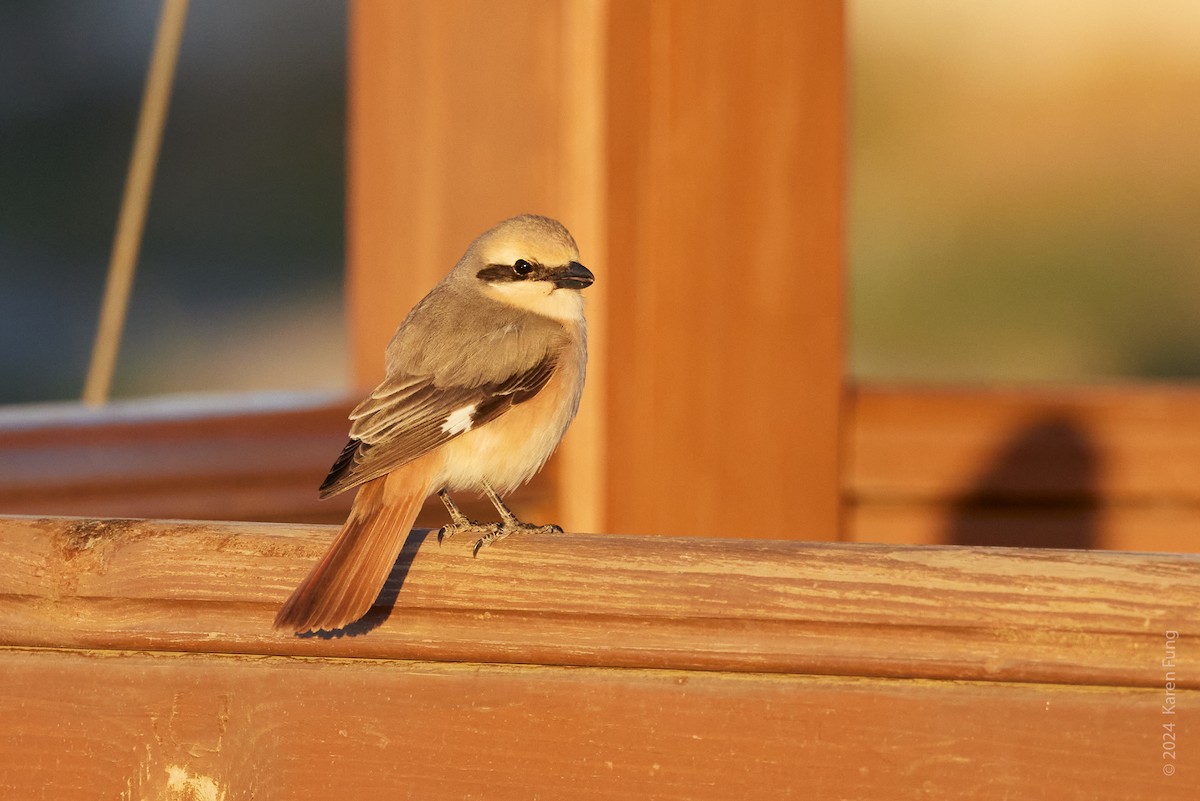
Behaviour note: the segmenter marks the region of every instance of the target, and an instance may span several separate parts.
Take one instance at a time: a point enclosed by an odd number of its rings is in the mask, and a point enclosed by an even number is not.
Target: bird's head
[[[550,218],[532,215],[524,215],[506,220],[483,234],[473,244],[458,266],[463,278],[475,281],[478,289],[495,300],[556,320],[575,322],[583,319],[583,300],[580,291],[593,283],[594,275],[579,262],[579,253],[575,242],[564,226]]]

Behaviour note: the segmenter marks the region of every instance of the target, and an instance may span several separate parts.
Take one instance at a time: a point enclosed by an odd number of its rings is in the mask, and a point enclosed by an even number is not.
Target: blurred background
[[[1069,1],[853,0],[848,4],[851,90],[849,202],[850,371],[857,380],[955,383],[1190,379],[1200,375],[1200,6],[1189,0],[1073,2]],[[329,0],[192,1],[114,391],[115,397],[176,392],[340,388],[350,380],[342,307],[346,4]],[[0,403],[72,399],[81,393],[159,7],[157,0],[97,4],[74,0],[33,0],[0,4]]]
[[[175,392],[342,387],[348,380],[342,304],[346,3],[329,0],[197,0],[191,3],[113,393],[115,397]],[[82,391],[160,5],[159,0],[94,3],[83,0],[30,0],[0,4],[0,403],[78,398]]]
[[[1119,0],[984,0],[850,0],[852,124],[850,221],[852,370],[858,378],[933,381],[1064,381],[1193,378],[1200,374],[1200,65],[1200,3],[1178,0],[1130,3]]]

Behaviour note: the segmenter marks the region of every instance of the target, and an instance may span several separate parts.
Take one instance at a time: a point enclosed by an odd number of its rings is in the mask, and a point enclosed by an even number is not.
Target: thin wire
[[[102,405],[108,400],[124,325],[157,161],[188,7],[188,0],[164,0],[157,30],[153,54],[144,92],[134,145],[116,230],[100,317],[82,400],[89,405]]]

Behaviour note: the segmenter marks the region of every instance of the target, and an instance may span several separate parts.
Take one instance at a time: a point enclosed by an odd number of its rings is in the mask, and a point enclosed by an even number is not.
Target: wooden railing
[[[1200,553],[1200,387],[1146,384],[1121,386],[983,387],[858,386],[851,390],[847,411],[846,471],[842,486],[845,540],[871,542],[972,544]]]
[[[843,522],[840,530],[804,530],[805,537],[861,542],[1091,548],[1200,553],[1200,401],[1200,389],[1164,386],[1031,389],[854,386],[847,394],[844,474],[838,490]],[[126,401],[98,409],[67,405],[0,409],[0,514],[93,515],[275,521],[340,522],[348,512],[350,493],[319,502],[315,489],[345,441],[352,396],[280,395]],[[557,461],[514,497],[515,508],[532,520],[562,520]],[[746,523],[726,531],[727,536],[756,536],[757,496],[726,491],[710,501],[741,510]],[[660,493],[661,513],[682,512],[699,498]],[[432,526],[444,523],[444,509],[435,499],[419,523]],[[598,488],[572,479],[569,494],[595,496]],[[471,513],[487,514],[487,504],[471,505]],[[797,459],[805,458],[809,448],[796,444]]]
[[[349,412],[358,399],[326,393],[268,393],[256,395],[187,396],[125,400],[94,409],[75,404],[48,404],[0,408],[0,514],[33,514],[340,523],[348,513],[353,492],[320,501],[316,488],[347,439]],[[531,519],[553,517],[552,471],[512,496],[515,503]],[[435,497],[417,522],[439,526],[446,512]],[[491,510],[487,501],[463,497],[464,508],[473,515]]]
[[[0,519],[0,668],[5,726],[0,731],[0,796],[7,798],[707,798],[1191,798],[1200,767],[1196,646],[1200,639],[1200,556],[569,535],[517,537],[472,559],[467,541],[438,542],[426,529],[412,532],[377,607],[361,623],[335,636],[284,636],[269,629],[276,608],[333,536],[331,526],[12,517]]]
[[[274,612],[333,536],[329,526],[213,522],[221,518],[337,521],[349,498],[318,505],[313,490],[344,440],[347,412],[359,393],[290,407],[153,411],[152,406],[8,411],[0,422],[0,512],[93,516],[0,518],[0,798],[418,798],[851,798],[1194,799],[1200,770],[1200,557],[1184,555],[858,543],[1051,544],[1147,550],[1199,550],[1200,396],[1188,389],[952,390],[847,386],[843,361],[845,18],[841,1],[684,4],[557,2],[355,3],[351,14],[347,285],[356,384],[374,383],[389,332],[479,230],[512,213],[537,210],[569,221],[600,280],[589,292],[593,350],[588,395],[561,456],[515,504],[525,516],[606,530],[686,534],[678,538],[565,535],[514,538],[472,560],[465,541],[438,545],[425,529],[411,534],[375,612],[339,636],[287,637],[269,630]],[[729,535],[851,541],[845,544],[695,538]],[[98,516],[206,518],[206,523],[94,518]]]

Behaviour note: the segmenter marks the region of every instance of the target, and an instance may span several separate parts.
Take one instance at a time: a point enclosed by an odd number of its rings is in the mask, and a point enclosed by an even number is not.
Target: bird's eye
[[[513,265],[513,269],[516,274],[524,276],[532,272],[533,266],[530,262],[524,259],[518,259]]]

